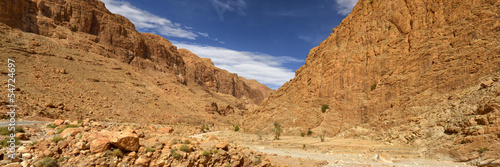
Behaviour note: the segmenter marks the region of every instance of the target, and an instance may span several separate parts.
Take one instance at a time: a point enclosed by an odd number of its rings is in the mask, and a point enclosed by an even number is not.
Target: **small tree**
[[[238,125],[233,125],[235,133],[236,132],[240,130],[240,129]]]
[[[278,122],[274,122],[274,126],[273,131],[275,135],[275,139],[278,140],[279,140],[282,132],[283,131],[281,126]]]
[[[328,105],[327,104],[323,104],[321,107],[321,110],[323,113],[326,112],[327,109],[330,109]]]
[[[312,135],[313,132],[312,132],[310,128],[309,129],[307,133],[308,136]]]
[[[321,133],[320,138],[321,142],[324,142],[325,141],[325,137],[326,131],[324,130],[322,134]]]

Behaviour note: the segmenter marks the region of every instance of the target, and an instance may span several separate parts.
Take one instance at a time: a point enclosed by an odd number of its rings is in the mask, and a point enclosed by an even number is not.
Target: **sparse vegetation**
[[[301,137],[304,137],[306,135],[304,134],[306,133],[302,132],[300,133]]]
[[[181,151],[185,152],[189,152],[190,150],[189,146],[188,146],[184,144],[185,145],[183,145],[178,149]]]
[[[374,83],[371,87],[371,91],[375,90],[377,86],[377,83]]]
[[[321,142],[324,142],[325,140],[326,131],[324,129],[322,135],[321,133],[319,137],[320,137]]]
[[[483,153],[489,150],[488,149],[487,147],[483,147],[479,149],[480,154],[481,153]]]
[[[155,152],[156,150],[152,148],[148,147],[146,147],[146,152]]]
[[[201,154],[204,156],[206,156],[210,155],[210,152],[209,151],[205,151]]]
[[[184,143],[185,144],[189,144],[192,143],[188,140],[185,140]]]
[[[205,133],[209,130],[209,127],[205,125],[202,125],[201,130],[204,134]]]
[[[240,130],[239,126],[237,125],[232,126],[234,127],[234,131],[236,132]]]
[[[9,128],[10,127],[4,126],[6,127],[0,127],[0,135],[10,135],[12,133],[23,133],[25,132],[23,128],[21,127],[15,127],[15,131],[13,128],[14,131],[9,131],[8,127]]]
[[[58,125],[52,124],[47,124],[46,127],[49,128],[53,128],[51,129],[58,127]]]
[[[0,145],[6,147],[10,145],[11,144],[7,142],[12,138],[6,138],[2,140],[0,140]],[[19,145],[19,138],[14,138],[15,140],[15,145]]]
[[[306,144],[303,144],[303,149],[306,149]]]
[[[46,158],[38,163],[38,166],[45,167],[56,167],[58,166],[57,161],[49,157],[46,157]]]
[[[169,151],[172,153],[176,152],[178,150],[175,148],[173,148]]]
[[[370,2],[370,4],[373,4],[374,1],[372,0]]]
[[[79,125],[69,124],[71,125],[67,125],[63,128],[58,130],[57,133],[58,134],[62,133],[65,129],[70,128],[75,128],[79,127]]]
[[[330,109],[329,106],[330,105],[324,104],[321,106],[321,110],[323,113],[326,112],[327,109]]]
[[[388,30],[391,30],[392,26],[390,25],[388,28]]]
[[[36,141],[31,142],[29,145],[32,146],[36,145],[38,142]]]
[[[53,138],[52,139],[51,141],[55,143],[57,143],[65,139],[59,136],[57,136]]]
[[[307,133],[308,136],[311,136],[313,132],[312,132],[310,128],[309,129]]]
[[[283,131],[281,126],[278,122],[274,122],[274,126],[273,131],[275,135],[275,139],[278,140],[279,140],[282,132]]]
[[[172,156],[177,159],[178,158],[180,158],[180,154],[175,151],[172,153]]]

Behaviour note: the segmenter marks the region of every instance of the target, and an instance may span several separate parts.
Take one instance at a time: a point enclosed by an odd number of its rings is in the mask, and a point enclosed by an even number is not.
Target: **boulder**
[[[106,138],[99,138],[92,141],[90,147],[90,151],[93,153],[98,153],[103,152],[109,149],[110,147],[110,141]]]

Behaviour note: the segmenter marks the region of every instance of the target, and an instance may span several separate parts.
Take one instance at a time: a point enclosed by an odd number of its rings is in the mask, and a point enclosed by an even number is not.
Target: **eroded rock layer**
[[[500,150],[500,113],[499,109],[500,81],[500,0],[465,1],[447,0],[442,1],[422,0],[407,1],[401,0],[380,1],[374,0],[360,0],[349,15],[335,28],[327,39],[310,51],[304,66],[297,70],[295,78],[270,95],[269,99],[263,102],[260,108],[246,118],[245,127],[251,131],[261,130],[271,132],[273,121],[284,125],[285,133],[297,135],[311,128],[315,134],[325,133],[330,136],[360,137],[408,144],[425,148],[422,154],[436,156],[444,155],[464,161],[481,157],[499,157],[498,152],[478,150],[485,147],[489,150]],[[480,86],[485,81],[487,86]]]

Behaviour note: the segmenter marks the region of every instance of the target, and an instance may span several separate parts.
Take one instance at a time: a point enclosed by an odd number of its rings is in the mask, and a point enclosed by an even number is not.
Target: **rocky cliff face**
[[[196,84],[201,85],[212,91],[231,95],[242,100],[247,104],[259,104],[263,100],[268,97],[269,93],[271,89],[264,85],[259,83],[249,83],[244,77],[240,77],[236,74],[230,73],[228,71],[215,67],[213,63],[210,59],[206,58],[200,58],[193,53],[185,49],[178,49],[179,52],[183,59],[186,63],[187,72],[186,76],[187,80],[189,80],[188,84]]]
[[[311,50],[304,66],[297,70],[295,78],[270,95],[269,100],[263,102],[260,108],[246,118],[245,128],[255,131],[260,130],[269,131],[274,121],[284,124],[285,133],[297,135],[311,127],[316,134],[324,132],[331,136],[360,137],[411,144],[418,147],[424,147],[441,151],[425,151],[421,154],[437,156],[444,154],[464,161],[480,157],[478,150],[481,146],[499,151],[500,123],[499,98],[500,86],[499,80],[500,74],[500,1],[495,0],[477,1],[460,1],[450,0],[440,1],[418,0],[413,1],[395,0],[386,1],[360,0],[351,12],[338,27],[334,28],[329,37],[318,46]],[[328,109],[323,112],[320,107],[324,104],[328,105]],[[483,106],[490,106],[487,112],[481,113]],[[487,82],[486,86],[480,87],[482,82]]]
[[[219,74],[209,74],[204,72],[204,68],[197,67],[198,64],[190,64],[186,65],[182,55],[178,52],[176,47],[167,40],[157,35],[138,32],[130,21],[124,17],[110,12],[106,9],[104,3],[97,0],[67,1],[53,0],[24,1],[9,0],[1,0],[0,3],[5,5],[0,6],[0,21],[13,28],[17,28],[26,32],[30,32],[49,37],[62,40],[61,44],[68,48],[77,49],[116,59],[126,63],[134,65],[135,67],[153,69],[163,72],[175,74],[176,78],[180,83],[185,84],[191,79],[194,82],[213,91],[231,95],[239,99],[248,98],[252,104],[257,104],[268,96],[259,90],[250,88],[243,82],[239,81],[236,75],[219,69],[215,70]],[[200,57],[193,55],[192,57],[197,61],[189,61],[189,63],[196,63]],[[186,73],[193,74],[204,74],[191,77],[185,77]],[[214,71],[215,67],[209,67]],[[186,66],[191,67],[186,70]]]

